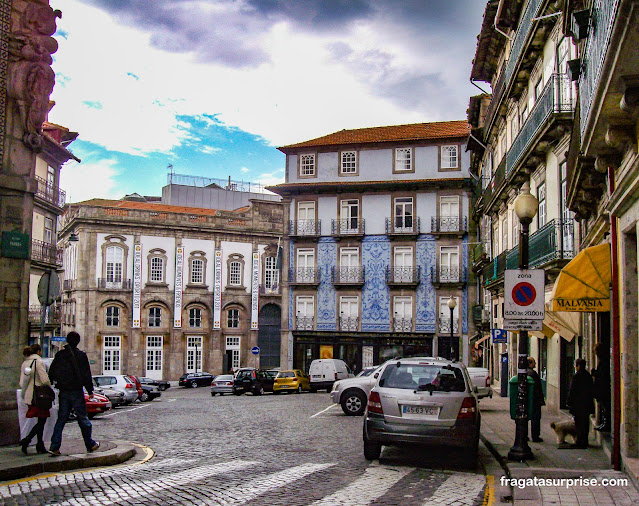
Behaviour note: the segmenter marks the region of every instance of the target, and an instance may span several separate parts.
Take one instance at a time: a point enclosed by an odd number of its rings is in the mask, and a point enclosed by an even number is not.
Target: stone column
[[[53,88],[55,76],[50,66],[52,62],[51,54],[57,50],[57,42],[51,37],[56,31],[55,19],[61,14],[49,7],[47,0],[0,0],[0,161],[0,232],[19,232],[30,246],[33,209],[33,197],[37,187],[35,179],[35,156],[42,146],[42,125],[49,108],[49,98]],[[20,366],[22,362],[22,349],[28,342],[28,297],[30,264],[28,255],[10,254],[5,248],[0,255],[0,350],[0,402],[0,444],[9,444],[19,440],[16,394]]]

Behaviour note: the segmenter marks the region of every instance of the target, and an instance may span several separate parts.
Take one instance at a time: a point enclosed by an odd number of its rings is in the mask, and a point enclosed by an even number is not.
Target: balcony
[[[420,282],[420,274],[421,272],[420,267],[409,267],[386,267],[386,283],[390,286],[399,286],[416,287]]]
[[[361,286],[364,284],[365,276],[365,271],[364,267],[332,267],[332,283],[335,285],[340,285]]]
[[[314,330],[314,317],[304,316],[297,316],[295,320],[295,330],[307,331]]]
[[[305,267],[303,268],[289,268],[289,285],[309,285],[311,286],[320,284],[320,269],[313,267]]]
[[[399,216],[394,218],[386,218],[385,225],[386,234],[391,237],[400,238],[416,238],[420,233],[420,217],[415,218],[403,216]]]
[[[332,235],[337,238],[348,237],[360,237],[364,235],[365,231],[365,220],[361,218],[351,218],[343,220],[332,220]]]
[[[484,268],[482,274],[485,286],[489,286],[503,279],[504,270],[506,269],[506,258],[508,254],[508,251],[504,251],[490,261],[488,265]]]
[[[338,327],[340,331],[349,331],[354,332],[359,330],[359,318],[350,316],[339,316],[338,319]]]
[[[523,163],[534,147],[541,143],[543,147],[565,133],[562,129],[549,129],[556,120],[565,119],[572,120],[572,114],[574,110],[575,100],[572,83],[567,75],[553,74],[541,94],[512,144],[506,156],[506,174],[510,175]]]
[[[450,267],[444,267],[440,266],[439,268],[435,267],[431,267],[431,282],[436,288],[440,288],[443,286],[449,286],[462,287],[468,280],[468,274],[467,270],[458,266]]]
[[[36,175],[37,189],[35,195],[35,197],[50,203],[59,208],[63,208],[65,204],[66,198],[65,192],[46,180]]]
[[[393,318],[393,328],[392,326],[394,332],[412,332],[413,328],[413,322],[412,318],[407,318],[404,317],[400,318]]]
[[[54,244],[48,243],[33,239],[32,243],[31,260],[57,266],[62,266],[63,262],[63,250]]]
[[[450,335],[451,331],[451,317],[446,318],[440,316],[439,321],[439,333],[441,334]],[[458,334],[459,328],[458,330],[459,324],[458,319],[453,319],[453,326],[452,330],[453,334]]]
[[[437,218],[432,216],[431,221],[431,233],[436,236],[444,235],[462,237],[468,230],[467,217],[451,216]]]
[[[274,283],[270,285],[260,284],[259,287],[259,294],[265,296],[280,296],[281,292],[279,283]]]
[[[489,261],[489,245],[485,243],[479,243],[470,249],[470,262],[472,270],[475,274],[479,274]]]
[[[112,280],[105,278],[98,278],[98,290],[106,291],[113,290],[123,290],[128,291],[132,290],[132,282],[130,279],[124,280],[118,279]]]
[[[290,237],[297,237],[318,238],[321,234],[321,220],[291,220],[289,223],[289,233]]]
[[[490,180],[484,188],[481,198],[481,206],[484,210],[484,212],[489,208],[491,203],[496,196],[499,195],[501,186],[505,180],[506,170],[506,156],[503,156],[497,168],[493,174]]]
[[[45,324],[59,325],[61,321],[61,306],[57,305],[52,305],[47,308],[45,316]],[[38,305],[30,305],[28,311],[28,319],[29,323],[41,325],[42,321],[42,306]]]

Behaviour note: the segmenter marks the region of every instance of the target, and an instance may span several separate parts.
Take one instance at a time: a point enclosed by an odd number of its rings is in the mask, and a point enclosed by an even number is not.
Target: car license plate
[[[109,409],[112,407],[112,403],[111,402],[107,402],[106,404],[106,408]]]
[[[319,375],[312,375],[312,378],[320,378],[323,376]]]
[[[439,407],[433,406],[414,406],[402,405],[402,413],[408,415],[438,416],[439,411]]]

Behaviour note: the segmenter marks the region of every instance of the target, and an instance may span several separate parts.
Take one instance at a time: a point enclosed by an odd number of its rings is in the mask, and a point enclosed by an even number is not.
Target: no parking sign
[[[526,270],[506,270],[504,276],[504,295],[505,299],[504,318],[511,320],[544,320],[544,271],[540,269]]]

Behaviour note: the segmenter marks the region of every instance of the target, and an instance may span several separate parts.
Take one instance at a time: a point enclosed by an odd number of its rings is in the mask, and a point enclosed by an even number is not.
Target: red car
[[[130,375],[125,375],[135,384],[138,394],[138,399],[142,399],[143,391],[142,386],[139,380],[136,376]]]
[[[91,396],[85,392],[84,394],[87,411],[88,418],[93,419],[96,415],[107,411],[111,409],[112,405],[108,398],[103,395],[95,393]],[[75,412],[71,410],[68,420],[71,421],[77,419]]]

